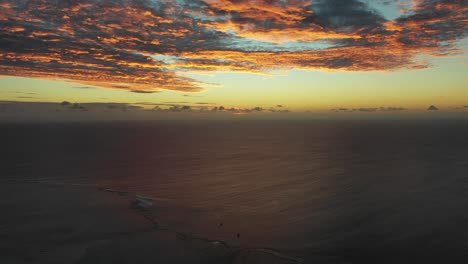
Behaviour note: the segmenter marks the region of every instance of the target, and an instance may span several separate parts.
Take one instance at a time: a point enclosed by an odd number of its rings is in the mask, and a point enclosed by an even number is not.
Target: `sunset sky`
[[[291,111],[327,111],[331,109],[378,108],[424,111],[432,104],[444,111],[468,110],[468,2],[464,0],[194,0],[0,0],[0,101],[43,102],[59,102],[66,101],[82,103],[103,102],[168,106],[179,105],[251,109],[258,106],[267,109],[287,109]]]

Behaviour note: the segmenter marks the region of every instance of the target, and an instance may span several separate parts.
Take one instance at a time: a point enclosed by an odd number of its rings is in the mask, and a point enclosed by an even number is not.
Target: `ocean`
[[[240,245],[273,248],[303,255],[334,256],[352,263],[416,263],[433,261],[443,263],[445,259],[468,260],[468,123],[464,121],[417,121],[413,120],[395,121],[202,121],[38,123],[34,124],[0,123],[0,164],[1,180],[27,180],[71,184],[87,184],[134,192],[154,198],[157,208],[155,215],[165,225],[175,230]]]

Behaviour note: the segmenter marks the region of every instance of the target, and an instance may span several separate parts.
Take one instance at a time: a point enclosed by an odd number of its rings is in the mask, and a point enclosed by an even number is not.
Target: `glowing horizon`
[[[468,104],[467,73],[467,22],[468,4],[457,0],[395,0],[391,1],[283,0],[230,1],[210,0],[144,0],[103,2],[94,0],[72,1],[32,1],[1,1],[0,6],[1,41],[0,50],[0,101],[37,102],[110,102],[132,104],[143,102],[156,104],[177,103],[183,105],[237,108],[247,109],[258,107],[269,109],[279,105],[291,111],[328,111],[332,109],[386,108],[420,111],[433,104],[445,111],[464,110]]]

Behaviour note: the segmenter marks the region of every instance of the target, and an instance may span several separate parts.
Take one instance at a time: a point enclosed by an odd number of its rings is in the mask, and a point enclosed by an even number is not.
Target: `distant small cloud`
[[[72,88],[81,89],[95,89],[95,87],[87,86],[76,86]]]
[[[193,95],[185,94],[181,96],[186,97],[199,97],[197,98],[202,97],[204,97],[199,95]]]
[[[408,109],[401,107],[367,107],[355,108],[349,109],[351,108],[346,108],[340,107],[342,108],[335,108],[331,109],[331,111],[338,112],[379,112],[377,111],[385,112],[392,112],[401,111],[405,111]]]
[[[359,110],[357,111],[364,112],[375,112],[379,109],[377,108],[360,108],[356,110]]]
[[[437,106],[432,105],[430,106],[429,106],[427,110],[430,111],[436,111],[440,109],[436,107]]]
[[[88,108],[81,104],[77,103],[73,103],[66,101],[64,101],[59,104],[63,107],[66,107],[70,109],[77,110],[87,111],[88,109]]]
[[[157,93],[157,91],[153,91],[139,90],[131,90],[130,92],[134,93],[147,94]]]
[[[121,89],[128,89],[132,88],[128,85],[113,85],[110,87],[114,88]]]
[[[173,106],[166,110],[166,111],[173,112],[185,112],[192,111],[192,108],[189,106],[180,106],[177,105]]]
[[[153,120],[157,119],[193,117],[197,118],[197,116],[204,118],[212,114],[214,118],[233,116],[236,115],[253,115],[264,116],[269,114],[269,110],[259,106],[252,108],[240,108],[219,106],[193,105],[185,105],[151,104],[142,102],[142,104],[132,103],[93,102],[87,103],[67,101],[59,102],[35,102],[3,101],[0,100],[0,123],[3,120],[55,120],[65,121],[74,120],[86,120],[90,119],[97,120]],[[277,113],[285,113],[290,112],[285,109],[276,110]]]
[[[287,109],[278,110],[280,109],[278,109],[270,108],[269,111],[273,113],[288,113],[291,112]]]
[[[284,106],[282,105],[278,104],[280,105],[278,105],[275,107],[281,108]]]
[[[200,108],[200,111],[222,112],[229,112],[233,114],[244,114],[255,113],[266,112],[267,110],[261,107],[247,108],[238,108],[230,107],[232,108],[227,108],[223,106],[215,106],[210,109],[204,107]],[[289,110],[276,110],[273,108],[271,108],[267,111],[272,112],[289,112]]]
[[[332,109],[331,110],[331,111],[338,112],[349,112],[353,111],[347,108],[334,108]]]
[[[261,107],[255,107],[250,110],[254,111],[259,112],[263,111],[263,108]]]
[[[136,102],[133,104],[142,105],[146,105],[151,106],[158,105],[158,103],[146,102]]]
[[[37,93],[29,92],[12,91],[5,91],[5,93],[21,94],[26,95],[38,95]]]
[[[382,111],[403,111],[407,110],[406,108],[398,107],[380,107],[379,110]]]

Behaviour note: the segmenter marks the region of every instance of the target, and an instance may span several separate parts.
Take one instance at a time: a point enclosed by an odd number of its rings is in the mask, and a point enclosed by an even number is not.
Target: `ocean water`
[[[166,122],[11,124],[0,124],[1,150],[0,172],[2,180],[23,179],[65,183],[82,183],[135,192],[156,198],[156,217],[168,227],[208,238],[225,240],[233,244],[274,248],[306,255],[334,256],[353,263],[402,263],[414,260],[442,261],[448,259],[468,260],[468,123],[460,121],[221,121]]]

